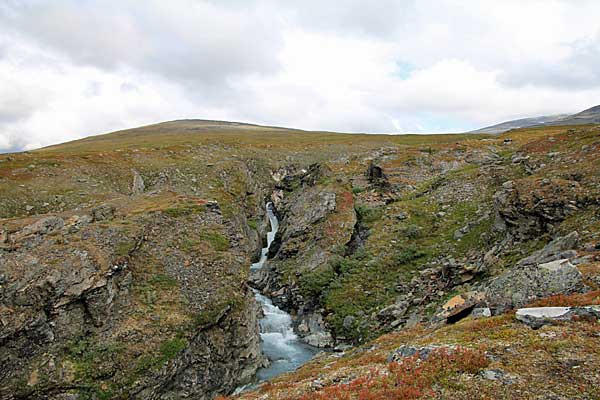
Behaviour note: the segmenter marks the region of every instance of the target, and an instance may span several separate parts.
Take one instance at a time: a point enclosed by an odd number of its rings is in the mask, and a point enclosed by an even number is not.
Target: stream
[[[293,329],[291,315],[274,305],[270,299],[255,290],[255,297],[263,309],[264,316],[260,321],[260,327],[261,343],[263,354],[269,359],[270,365],[257,371],[257,381],[264,381],[286,372],[294,370],[312,358],[319,350],[300,341]],[[268,202],[266,209],[271,227],[267,235],[267,247],[262,249],[260,260],[250,266],[254,270],[263,268],[269,248],[274,239],[279,226],[277,218],[272,209],[272,204]]]

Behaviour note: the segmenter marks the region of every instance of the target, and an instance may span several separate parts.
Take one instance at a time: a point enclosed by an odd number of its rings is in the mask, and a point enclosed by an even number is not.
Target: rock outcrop
[[[583,198],[583,192],[580,184],[575,181],[556,179],[548,179],[538,180],[525,179],[517,181],[507,181],[502,185],[502,189],[494,194],[494,207],[496,211],[496,219],[495,228],[500,231],[504,231],[512,235],[518,240],[525,240],[550,231],[556,225],[577,210]]]
[[[564,259],[542,264],[527,265],[507,272],[494,279],[486,289],[486,302],[496,315],[511,309],[521,307],[535,300],[558,294],[571,294],[585,291],[586,287],[583,282],[582,275],[577,268],[570,263],[568,259]]]
[[[94,208],[84,215],[48,216],[27,224],[17,224],[5,231],[5,248],[0,252],[0,399],[122,398],[155,399],[190,397],[209,400],[216,394],[227,394],[240,384],[248,382],[263,363],[258,328],[260,309],[244,280],[252,247],[241,221],[223,219],[219,207],[189,208],[138,216],[129,214],[111,204]],[[227,256],[219,261],[217,255],[227,249]],[[219,281],[208,280],[218,276]]]

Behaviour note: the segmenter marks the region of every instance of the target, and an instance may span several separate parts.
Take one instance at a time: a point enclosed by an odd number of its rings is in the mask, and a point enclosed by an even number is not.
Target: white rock
[[[521,320],[526,316],[537,318],[557,318],[564,315],[570,311],[570,307],[539,307],[535,308],[524,308],[517,310],[515,315],[517,319]]]
[[[566,267],[575,267],[570,263],[569,259],[559,259],[561,260],[557,260],[542,264],[541,264],[537,267],[545,269],[549,271],[554,272]]]

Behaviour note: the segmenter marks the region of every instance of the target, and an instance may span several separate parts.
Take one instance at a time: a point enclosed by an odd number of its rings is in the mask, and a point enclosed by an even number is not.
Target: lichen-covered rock
[[[492,280],[485,290],[485,300],[495,314],[501,313],[513,308],[521,307],[537,299],[558,294],[570,294],[585,291],[586,287],[583,282],[582,275],[577,268],[567,260],[559,260],[548,263],[535,265],[527,265],[510,270]]]
[[[93,209],[91,213],[92,215],[93,221],[105,221],[113,219],[115,214],[116,209],[113,205],[109,204],[104,204]]]
[[[577,246],[579,242],[579,234],[575,231],[565,236],[559,237],[553,240],[541,249],[533,253],[529,256],[519,261],[519,265],[530,265],[538,263],[544,263],[556,260],[575,257],[577,254],[574,250]]]
[[[427,360],[432,353],[432,352],[440,350],[446,351],[449,354],[451,354],[457,350],[454,346],[445,346],[435,345],[421,346],[403,345],[393,351],[388,357],[387,362],[399,362],[406,358],[416,356],[421,360]]]

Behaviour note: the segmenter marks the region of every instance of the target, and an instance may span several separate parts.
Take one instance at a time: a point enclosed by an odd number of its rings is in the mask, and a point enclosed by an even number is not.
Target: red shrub
[[[386,371],[373,370],[367,375],[356,379],[348,383],[327,387],[319,391],[304,395],[300,400],[349,400],[353,399],[364,400],[405,400],[416,399],[433,394],[431,386],[442,378],[461,373],[475,373],[489,364],[483,350],[471,350],[463,348],[458,348],[451,351],[443,349],[434,350],[426,360],[420,360],[417,355],[405,359],[400,363],[389,363]]]

